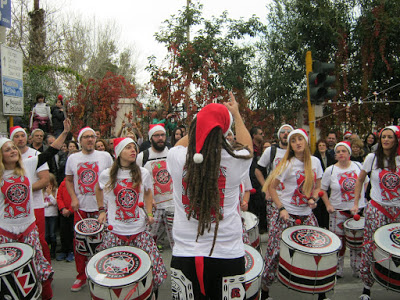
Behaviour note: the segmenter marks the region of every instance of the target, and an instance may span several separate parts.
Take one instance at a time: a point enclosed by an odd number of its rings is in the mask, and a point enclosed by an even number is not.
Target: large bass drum
[[[308,293],[320,293],[329,291],[334,287],[336,280],[336,272],[338,260],[337,253],[341,246],[341,241],[335,234],[325,229],[312,226],[301,225],[289,228],[283,231],[280,246],[280,257],[279,262],[278,277],[281,282],[288,287],[301,292]]]
[[[150,299],[152,296],[152,290],[153,286],[152,279],[152,270],[150,257],[146,252],[136,247],[124,246],[118,246],[101,251],[92,257],[89,261],[86,267],[86,272],[88,279],[92,299],[116,300],[121,299],[129,300]]]
[[[252,300],[259,299],[259,295],[261,286],[261,276],[264,269],[264,261],[261,255],[257,250],[252,247],[248,245],[244,245],[245,251],[245,280],[246,300]]]

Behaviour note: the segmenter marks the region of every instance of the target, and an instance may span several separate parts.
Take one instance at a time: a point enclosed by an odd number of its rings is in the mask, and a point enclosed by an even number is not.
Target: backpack
[[[147,149],[143,151],[143,156],[142,167],[144,167],[147,162],[150,161],[154,160],[165,159],[166,157],[167,156],[163,157],[160,157],[149,159],[149,149]]]

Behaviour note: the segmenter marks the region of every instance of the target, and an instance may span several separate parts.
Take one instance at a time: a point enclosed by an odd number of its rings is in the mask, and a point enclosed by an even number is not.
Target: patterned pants
[[[120,238],[116,235],[108,231],[104,235],[103,245],[102,243],[101,250],[102,250],[117,246],[131,246],[139,248],[146,252],[150,257],[152,263],[153,279],[153,289],[156,290],[162,283],[167,277],[167,271],[162,258],[154,241],[150,234],[146,231],[141,232],[134,238],[130,241],[126,241]],[[125,236],[128,238],[130,236]]]
[[[273,202],[271,198],[270,198],[266,200],[266,206],[267,224],[267,229],[269,233],[272,227],[272,221],[275,210],[276,212],[277,210],[273,204]]]
[[[262,284],[265,288],[271,286],[276,276],[276,272],[279,264],[280,244],[282,233],[284,230],[295,225],[295,218],[291,218],[287,221],[285,221],[279,217],[279,212],[275,209],[272,216],[271,229],[269,233],[269,237],[267,242],[267,246],[265,254],[265,267],[264,271],[262,275]],[[308,216],[305,216],[302,220],[302,224],[304,225],[319,226],[315,217],[312,213]]]
[[[39,234],[36,226],[32,231],[31,231],[24,237],[22,241],[20,240],[13,239],[4,235],[0,235],[0,244],[6,243],[17,242],[22,242],[31,246],[35,249],[35,255],[33,259],[39,281],[42,282],[46,281],[52,278],[54,272],[49,262],[45,258],[39,240]]]
[[[171,249],[173,249],[174,243],[173,237],[172,234],[172,226],[167,225],[167,218],[166,209],[155,209],[157,210],[153,210],[154,219],[154,223],[150,226],[150,233],[156,242],[157,242],[158,236],[159,238],[165,229],[170,245]]]
[[[342,211],[335,211],[329,215],[329,230],[337,235],[341,239],[342,245],[339,251],[337,273],[338,276],[343,276],[344,259],[344,255],[346,250],[346,243],[344,229],[343,225],[346,220],[352,218],[352,215],[346,213]],[[354,249],[350,249],[350,265],[352,269],[354,275],[358,274],[360,269],[361,257],[361,248],[357,250]]]
[[[375,281],[371,274],[371,270],[373,255],[373,251],[375,250],[375,246],[373,242],[373,235],[378,228],[385,225],[392,223],[396,223],[400,222],[400,216],[397,216],[394,220],[386,216],[377,208],[373,206],[371,202],[369,202],[364,213],[365,219],[364,237],[362,250],[361,255],[360,275],[363,282],[367,287],[371,287]],[[385,206],[384,208],[387,212],[393,216],[399,215],[400,211],[400,207],[391,207]]]

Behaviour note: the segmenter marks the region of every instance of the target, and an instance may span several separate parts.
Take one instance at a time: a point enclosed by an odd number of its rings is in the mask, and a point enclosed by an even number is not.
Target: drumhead
[[[282,241],[289,247],[306,253],[313,254],[327,254],[332,253],[338,251],[341,246],[341,242],[337,235],[328,230],[321,228],[312,226],[304,225],[299,225],[288,228],[282,232]]]
[[[104,229],[104,225],[99,223],[96,218],[87,218],[76,223],[75,228],[75,232],[82,235],[92,235],[96,234],[100,232]]]
[[[376,244],[379,247],[383,250],[395,256],[400,257],[400,223],[393,223],[391,224],[385,225],[381,227],[376,230],[373,237]]]
[[[33,258],[34,254],[34,250],[31,246],[27,244],[20,243],[14,242],[16,243],[5,243],[0,245],[0,275],[8,273],[17,269],[29,262]]]
[[[244,223],[245,225],[246,231],[248,231],[253,228],[255,228],[258,224],[259,221],[257,216],[250,212],[246,211],[245,211],[243,212],[242,213],[242,218],[244,219]]]
[[[131,283],[139,281],[148,274],[151,268],[151,263],[149,255],[144,251],[136,247],[124,246],[119,246],[104,250],[94,255],[89,261],[86,267],[86,274],[92,281],[99,285],[107,287],[119,287],[131,284]]]
[[[351,230],[360,230],[364,228],[365,224],[365,219],[366,218],[362,217],[357,221],[353,218],[351,218],[345,221],[344,223],[344,227]]]
[[[246,282],[248,282],[254,279],[255,278],[259,277],[263,270],[264,263],[263,259],[261,255],[257,250],[250,246],[245,244],[244,246],[245,252],[245,274]]]

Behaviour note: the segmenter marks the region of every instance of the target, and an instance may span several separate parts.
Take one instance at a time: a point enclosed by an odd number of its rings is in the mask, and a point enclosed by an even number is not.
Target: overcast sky
[[[165,46],[156,42],[154,38],[154,33],[159,31],[163,21],[167,19],[173,14],[175,14],[186,5],[186,0],[145,0],[143,1],[131,0],[41,0],[50,4],[56,2],[60,4],[63,11],[67,12],[74,12],[85,17],[91,18],[95,17],[97,23],[109,20],[115,20],[121,31],[121,42],[133,45],[138,55],[139,81],[143,83],[148,80],[148,75],[142,70],[147,64],[147,56],[155,55],[158,59],[162,59],[166,53]],[[241,17],[248,18],[254,14],[259,17],[262,22],[265,22],[267,11],[267,7],[268,0],[251,0],[243,1],[221,0],[201,0],[203,7],[203,17],[208,18],[213,15],[218,16],[227,9],[229,17],[236,19]]]

